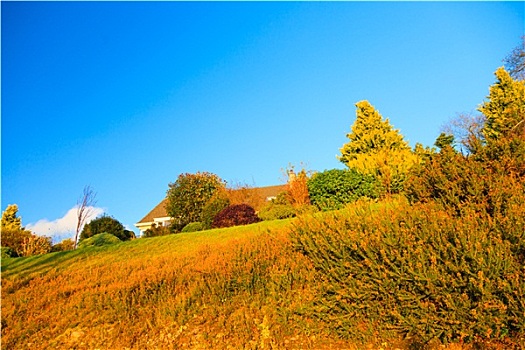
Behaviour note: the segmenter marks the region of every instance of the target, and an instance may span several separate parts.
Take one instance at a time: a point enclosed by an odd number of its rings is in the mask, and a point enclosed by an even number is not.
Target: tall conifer
[[[384,119],[367,100],[356,103],[356,119],[351,128],[351,133],[346,134],[350,141],[341,147],[341,155],[338,159],[350,168],[356,169],[362,173],[375,175],[380,179],[387,193],[397,192],[401,189],[404,178],[412,166],[417,160],[417,156],[412,152],[410,147],[398,130],[394,129],[388,119]]]

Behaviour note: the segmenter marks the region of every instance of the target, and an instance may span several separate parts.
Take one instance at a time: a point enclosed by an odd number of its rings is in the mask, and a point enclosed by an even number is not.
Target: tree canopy
[[[122,224],[117,220],[110,216],[104,215],[91,221],[85,225],[80,235],[80,241],[84,241],[83,240],[101,233],[107,233],[115,236],[121,240],[121,241],[125,241],[134,238],[134,234],[132,231],[126,230]]]
[[[225,183],[217,175],[206,172],[198,172],[194,174],[186,173],[180,174],[175,182],[169,184],[169,188],[167,194],[167,203],[166,207],[168,215],[173,219],[172,225],[176,229],[181,229],[188,224],[194,222],[201,222],[203,210],[206,205],[217,190],[225,188]]]
[[[21,219],[21,218],[17,216],[18,210],[18,206],[15,204],[11,204],[13,205],[8,205],[4,212],[2,214],[1,225],[1,229],[4,230],[22,230]]]
[[[346,136],[351,140],[341,148],[340,161],[350,168],[355,169],[364,174],[372,174],[379,178],[387,193],[396,192],[400,190],[405,175],[417,160],[417,156],[412,151],[410,147],[398,130],[393,128],[388,119],[384,119],[367,100],[356,103],[356,119],[351,128],[351,132]]]
[[[486,118],[486,122],[482,130],[484,136],[487,142],[495,141],[502,137],[507,138],[513,134],[519,134],[524,135],[525,127],[525,81],[514,80],[509,73],[502,67],[495,72],[497,82],[490,87],[489,92],[488,100],[483,103],[479,109],[480,112],[484,114]]]

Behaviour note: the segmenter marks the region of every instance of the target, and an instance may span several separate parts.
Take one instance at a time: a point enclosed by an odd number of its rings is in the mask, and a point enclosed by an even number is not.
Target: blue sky
[[[46,224],[47,234],[68,235],[63,226],[85,185],[91,185],[97,193],[98,207],[130,228],[164,197],[169,184],[182,172],[213,171],[226,181],[261,186],[282,183],[282,168],[303,162],[313,171],[344,167],[336,159],[355,118],[355,103],[367,98],[412,144],[432,145],[442,126],[459,113],[473,112],[486,97],[496,69],[524,35],[524,5],[520,2],[157,2],[1,2],[2,95],[1,138],[2,211],[8,204],[17,203],[24,225]]]

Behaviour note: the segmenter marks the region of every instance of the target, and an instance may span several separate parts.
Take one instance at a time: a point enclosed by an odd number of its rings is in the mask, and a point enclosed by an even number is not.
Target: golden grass
[[[363,346],[339,339],[330,331],[330,325],[321,322],[315,317],[313,303],[319,290],[315,272],[309,260],[293,248],[288,234],[294,220],[283,220],[238,227],[136,240],[102,248],[89,248],[26,258],[2,260],[2,349],[380,349],[406,349],[403,342],[382,340]],[[453,344],[447,348],[457,350],[467,348]]]
[[[313,322],[301,312],[313,298],[310,290],[312,271],[303,257],[292,251],[285,229],[291,221],[275,221],[240,227],[143,239],[102,248],[93,248],[20,259],[2,260],[2,349],[79,348],[133,349],[206,348],[258,348],[297,343],[300,348],[316,341],[310,335],[309,327],[314,327]]]

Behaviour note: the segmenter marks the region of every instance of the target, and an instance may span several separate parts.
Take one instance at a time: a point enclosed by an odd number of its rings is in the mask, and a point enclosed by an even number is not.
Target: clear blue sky
[[[98,194],[98,206],[130,228],[164,197],[169,184],[182,172],[213,171],[225,180],[265,186],[281,183],[283,167],[304,162],[313,171],[344,167],[336,159],[355,118],[355,103],[366,98],[411,142],[432,145],[443,124],[459,113],[474,111],[486,97],[496,69],[524,35],[524,2],[328,2],[214,2],[1,2],[2,125],[1,138],[2,211],[9,204],[18,203],[24,226],[42,219],[52,222],[63,217],[75,204],[85,185],[90,184]]]

